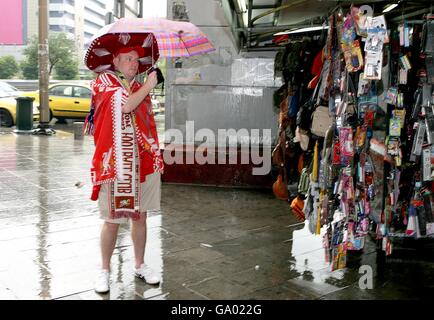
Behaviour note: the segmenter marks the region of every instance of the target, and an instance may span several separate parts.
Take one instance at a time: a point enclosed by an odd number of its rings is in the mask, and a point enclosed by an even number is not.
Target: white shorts
[[[161,175],[159,172],[155,172],[146,176],[146,181],[140,184],[140,214],[145,214],[149,210],[160,210],[161,192]],[[128,223],[129,218],[122,217],[124,218],[112,219],[109,218],[109,188],[111,184],[106,183],[101,185],[101,188],[99,194],[98,203],[100,215],[100,218],[107,222],[121,224]]]

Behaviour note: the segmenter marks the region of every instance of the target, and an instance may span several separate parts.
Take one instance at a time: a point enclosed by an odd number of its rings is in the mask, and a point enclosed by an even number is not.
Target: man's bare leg
[[[146,244],[147,230],[147,213],[145,212],[140,214],[140,218],[137,220],[132,220],[132,230],[131,234],[133,243],[135,259],[135,269],[139,268],[144,262],[145,248]]]
[[[119,225],[114,223],[104,222],[101,232],[100,241],[101,246],[102,264],[102,269],[110,270],[110,263],[113,252],[116,244]]]

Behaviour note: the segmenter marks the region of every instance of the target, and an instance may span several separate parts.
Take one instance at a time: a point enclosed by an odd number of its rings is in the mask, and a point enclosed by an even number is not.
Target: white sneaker
[[[108,270],[107,270],[104,269],[100,271],[96,279],[95,284],[95,291],[98,293],[105,293],[109,292],[110,288],[109,287],[109,282],[110,274]]]
[[[142,264],[139,269],[135,269],[135,276],[145,281],[146,283],[151,284],[158,284],[160,281],[160,279],[156,273],[149,267],[145,264]]]

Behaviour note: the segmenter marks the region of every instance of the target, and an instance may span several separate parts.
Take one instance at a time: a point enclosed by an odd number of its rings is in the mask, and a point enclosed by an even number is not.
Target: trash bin
[[[14,99],[17,101],[16,108],[17,109],[16,116],[16,131],[18,132],[27,131],[31,131],[33,128],[33,105],[34,97],[18,97]]]

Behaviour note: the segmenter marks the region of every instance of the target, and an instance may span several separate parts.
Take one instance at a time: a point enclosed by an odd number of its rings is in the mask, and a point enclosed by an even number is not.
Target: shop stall
[[[274,41],[283,48],[276,56],[275,72],[281,75],[284,83],[274,94],[274,106],[279,109],[279,138],[272,155],[276,179],[272,189],[277,197],[288,202],[292,212],[301,220],[306,220],[312,233],[322,237],[326,260],[330,262],[332,270],[345,268],[348,253],[363,250],[367,237],[371,236],[377,242],[380,255],[392,258],[394,250],[404,245],[418,249],[420,243],[434,243],[434,188],[433,184],[434,142],[434,97],[433,92],[434,70],[434,15],[425,12],[411,15],[391,16],[385,12],[376,12],[369,6],[353,6],[345,8],[338,6],[328,14],[328,18],[316,33],[278,35]]]

